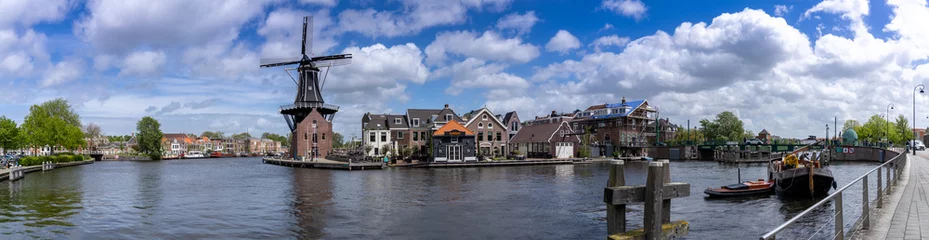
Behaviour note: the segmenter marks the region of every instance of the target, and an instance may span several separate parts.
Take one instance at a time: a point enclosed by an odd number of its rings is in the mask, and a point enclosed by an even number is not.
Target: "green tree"
[[[858,121],[853,119],[849,119],[848,121],[847,119],[843,125],[843,127],[841,133],[843,133],[849,129],[855,129],[861,126],[861,125]]]
[[[268,139],[275,141],[277,141],[281,143],[282,147],[289,147],[290,143],[289,138],[273,133],[270,133],[266,132],[261,135],[261,138]]]
[[[721,141],[741,141],[744,134],[743,123],[733,112],[725,111],[716,116],[716,119],[712,120],[702,119],[700,123],[704,130],[704,134],[708,140]]]
[[[66,100],[60,98],[37,105],[30,106],[30,113],[26,116],[22,126],[22,133],[27,144],[35,149],[46,146],[73,149],[80,147],[86,144],[84,140],[78,115],[73,110]]]
[[[580,148],[578,152],[579,157],[584,158],[590,157],[591,156],[590,147],[590,143],[591,135],[592,131],[590,126],[586,126],[584,130],[584,134],[581,140]]]
[[[233,139],[240,140],[246,140],[252,137],[249,133],[241,133],[237,134],[233,134],[232,137]]]
[[[210,139],[220,139],[225,137],[225,135],[223,132],[219,131],[214,132],[208,131],[206,131],[202,133],[201,136],[204,136]]]
[[[6,116],[0,116],[0,147],[4,150],[3,154],[13,149],[17,149],[22,148],[25,144],[23,137],[21,133],[21,129],[17,126],[16,122],[10,119],[6,118]]]
[[[163,134],[160,128],[160,123],[149,115],[141,119],[137,124],[137,130],[139,133],[137,137],[139,149],[140,152],[149,156],[153,160],[161,159],[163,148],[162,150],[161,139],[163,138]]]
[[[334,132],[332,138],[332,144],[333,148],[342,148],[344,145],[344,136],[337,132]]]
[[[893,143],[902,145],[911,140],[913,135],[912,130],[909,126],[908,121],[905,116],[901,114],[896,120],[893,127],[896,132],[895,137]]]
[[[867,122],[860,126],[854,129],[858,133],[859,140],[864,141],[875,143],[887,140],[893,140],[898,138],[898,132],[893,130],[890,123],[880,116],[878,115],[872,115]]]

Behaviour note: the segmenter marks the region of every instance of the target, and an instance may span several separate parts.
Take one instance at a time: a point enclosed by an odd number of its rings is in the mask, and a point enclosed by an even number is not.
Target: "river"
[[[437,169],[392,168],[380,171],[340,171],[291,168],[264,164],[257,158],[231,158],[140,162],[105,162],[27,174],[24,180],[0,183],[0,238],[167,239],[190,239],[194,238],[329,239],[503,239],[526,238],[553,239],[603,239],[606,235],[605,205],[602,201],[609,164]],[[743,179],[764,178],[764,165],[729,165],[700,161],[671,163],[672,180],[691,183],[691,197],[672,200],[672,219],[691,222],[689,239],[755,239],[815,202],[811,200],[782,200],[774,196],[735,200],[710,200],[704,198],[703,189],[736,182],[736,170],[741,169]],[[831,166],[840,187],[874,167],[875,163],[838,163]],[[797,233],[808,234],[831,222],[832,209],[830,205],[780,237]],[[859,190],[845,195],[845,223],[850,227],[861,210],[855,208],[861,199]],[[629,205],[629,229],[641,227],[641,205]],[[641,170],[630,169],[629,182],[645,181]],[[824,231],[832,232],[829,224]]]

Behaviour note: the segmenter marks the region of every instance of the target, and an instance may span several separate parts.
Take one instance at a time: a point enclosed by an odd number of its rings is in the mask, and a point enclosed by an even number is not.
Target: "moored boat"
[[[206,157],[199,151],[189,151],[189,152],[183,155],[182,158],[187,159],[202,158]]]
[[[770,194],[773,192],[775,183],[772,181],[766,181],[763,179],[759,179],[756,181],[746,181],[742,183],[728,185],[717,188],[708,188],[703,192],[712,198],[733,197],[749,196],[753,195]]]
[[[818,143],[818,142],[792,152],[781,159],[771,161],[768,168],[769,174],[769,179],[773,179],[775,183],[775,191],[778,196],[787,197],[815,197],[826,196],[829,192],[830,187],[835,188],[837,184],[834,179],[832,172],[822,164],[821,159],[823,152],[807,151],[809,147]]]

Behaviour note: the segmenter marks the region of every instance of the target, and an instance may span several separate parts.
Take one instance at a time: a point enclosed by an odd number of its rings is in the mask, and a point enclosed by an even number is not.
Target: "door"
[[[555,157],[558,158],[569,158],[573,156],[573,143],[571,142],[558,142],[555,149],[556,151]]]
[[[448,161],[461,161],[462,159],[461,146],[457,145],[451,145],[447,146],[448,157]]]

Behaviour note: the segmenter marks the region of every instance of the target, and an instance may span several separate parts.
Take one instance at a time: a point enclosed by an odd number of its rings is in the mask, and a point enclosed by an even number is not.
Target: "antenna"
[[[303,31],[302,40],[301,45],[302,43],[301,54],[304,56],[306,56],[305,51],[306,53],[306,46],[307,42],[306,41],[307,29],[308,17],[304,17]]]

